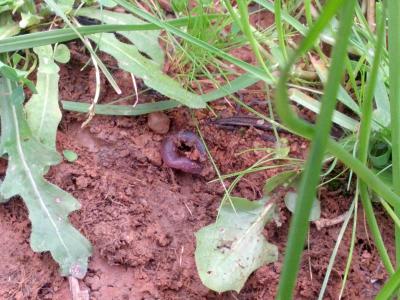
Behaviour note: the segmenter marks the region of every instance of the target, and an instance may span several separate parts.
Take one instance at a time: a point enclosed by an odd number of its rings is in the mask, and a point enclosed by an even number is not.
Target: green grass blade
[[[383,48],[382,45],[384,38],[384,27],[385,23],[381,22],[378,27],[378,36],[375,47],[375,55],[366,87],[365,97],[362,102],[361,111],[361,122],[359,134],[359,146],[357,156],[362,163],[367,164],[367,160],[369,151],[370,139],[370,135],[372,128],[373,98],[379,72],[379,67],[381,60]],[[359,180],[360,193],[361,199],[365,212],[366,218],[379,254],[384,265],[389,274],[393,274],[394,270],[386,249],[384,242],[377,223],[366,183]]]
[[[137,104],[135,107],[123,105],[97,104],[95,110],[96,114],[111,115],[129,115],[134,116],[146,114],[157,111],[160,111],[174,108],[180,106],[179,102],[172,100],[166,100],[153,103]],[[204,102],[210,102],[227,96],[247,87],[259,81],[259,79],[248,73],[238,77],[238,78],[223,86],[216,90],[200,96]],[[87,112],[91,104],[69,101],[62,101],[63,109],[78,112]]]
[[[354,101],[346,90],[341,86],[340,85],[339,92],[337,98],[338,100],[358,115],[360,114],[360,110],[358,104]],[[316,70],[316,72],[322,83],[325,84],[325,83],[327,79],[327,71],[326,67],[323,62],[319,61],[317,61],[311,57],[311,61],[313,65]]]
[[[350,1],[346,1],[343,6],[340,25],[337,37],[337,43],[333,50],[331,67],[329,71],[328,79],[322,100],[322,104],[321,111],[317,119],[317,123],[315,133],[312,140],[310,155],[306,163],[299,190],[298,197],[298,201],[303,204],[296,206],[296,210],[292,220],[289,232],[288,242],[281,274],[278,292],[277,299],[292,299],[292,295],[296,280],[302,252],[309,223],[308,219],[315,195],[326,147],[328,143],[332,117],[336,101],[336,96],[338,92],[345,65],[342,63],[347,55],[347,46],[352,26],[355,0]],[[310,30],[308,37],[316,38],[323,27],[318,27],[323,24],[318,19]],[[285,88],[286,78],[283,75],[278,85],[278,91]],[[335,1],[328,1],[325,5],[325,9],[332,9],[331,13],[335,14],[335,5],[329,6]],[[301,52],[303,46],[305,51],[307,45],[303,43],[299,47]],[[320,18],[325,16],[323,11]]]
[[[375,300],[385,300],[392,299],[392,296],[400,286],[400,268],[396,270],[396,271],[385,284],[376,297]]]
[[[388,1],[388,36],[389,58],[389,91],[390,101],[391,123],[392,160],[392,164],[393,188],[396,194],[400,195],[400,118],[399,120],[400,112],[400,59],[399,55],[400,51],[400,1]],[[396,257],[396,266],[400,266],[400,230],[396,226],[395,233]],[[395,206],[395,211],[398,216],[400,216],[400,206]]]
[[[297,103],[318,114],[321,106],[321,102],[316,100],[309,96],[296,89],[291,88],[289,91],[289,98],[293,101]],[[335,109],[333,116],[333,122],[342,127],[350,131],[354,131],[359,126],[359,122],[348,116],[336,110]]]
[[[343,275],[342,285],[338,299],[341,300],[344,290],[345,289],[348,276],[350,269],[354,251],[357,227],[358,206],[358,196],[357,198],[358,192],[358,184],[356,184],[355,199],[354,204],[353,222],[351,238],[349,251],[345,269]]]
[[[287,59],[287,52],[285,42],[285,35],[284,28],[285,28],[282,22],[282,5],[281,0],[274,0],[274,4],[275,24],[278,36],[278,38],[279,46],[285,60]]]
[[[77,32],[83,36],[99,33],[108,32],[133,31],[140,31],[159,30],[161,27],[151,23],[144,23],[146,24],[124,25],[118,25],[114,24],[85,26],[73,29],[69,28],[52,30],[19,35],[14,37],[11,37],[0,40],[0,53],[2,53],[20,50],[46,45],[64,42],[79,38]],[[180,27],[186,26],[190,21],[199,17],[194,16],[189,19],[188,17],[167,21],[165,22],[173,26]],[[223,15],[215,14],[211,14],[206,17],[213,19],[221,17]]]
[[[255,38],[249,22],[249,17],[247,5],[247,1],[241,0],[237,0],[240,17],[241,25],[242,29],[249,42],[251,47],[258,62],[268,77],[273,78],[273,77],[270,71],[266,65],[260,51],[261,46],[259,44]]]

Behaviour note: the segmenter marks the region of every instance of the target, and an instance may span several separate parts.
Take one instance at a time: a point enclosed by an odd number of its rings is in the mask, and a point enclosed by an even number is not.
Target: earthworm
[[[187,173],[196,174],[200,174],[203,168],[203,166],[201,162],[205,160],[206,154],[206,150],[204,145],[199,137],[195,134],[189,131],[180,131],[180,132],[167,136],[164,140],[161,147],[161,155],[163,160],[168,167],[180,170]],[[190,154],[197,156],[193,159],[189,158]]]

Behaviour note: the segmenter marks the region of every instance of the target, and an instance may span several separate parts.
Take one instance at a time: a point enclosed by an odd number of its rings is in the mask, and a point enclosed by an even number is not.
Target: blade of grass
[[[376,297],[375,300],[384,300],[391,299],[391,297],[396,291],[399,288],[400,284],[400,268],[396,270],[396,271],[385,284]]]
[[[392,164],[393,188],[395,193],[399,195],[400,193],[400,122],[399,118],[400,114],[400,59],[399,55],[400,51],[400,1],[388,1],[388,36],[389,58],[389,89],[390,101],[391,123],[392,158]],[[400,230],[396,226],[395,231],[396,259],[396,266],[400,266]],[[398,205],[394,207],[397,215],[400,216],[400,206]]]
[[[160,111],[174,108],[182,104],[173,100],[167,100],[153,103],[137,104],[135,107],[122,105],[100,104],[96,105],[96,114],[111,115],[133,115],[131,116],[147,114],[151,112]],[[247,87],[259,81],[258,78],[248,73],[240,76],[234,80],[218,89],[200,96],[204,102],[210,102],[227,96]],[[62,101],[63,109],[78,112],[88,112],[90,104],[68,101]]]
[[[296,89],[292,88],[289,91],[289,96],[291,100],[303,106],[316,113],[319,113],[321,105],[321,102],[314,99],[306,94],[303,93]],[[359,123],[355,120],[340,112],[335,109],[333,116],[333,122],[346,129],[353,131],[359,126]]]
[[[275,0],[274,2],[274,6],[275,22],[278,38],[279,46],[285,60],[286,62],[287,58],[287,52],[285,43],[285,39],[284,26],[282,22],[282,11],[281,7],[282,5],[281,0]]]
[[[254,37],[253,33],[250,27],[249,21],[249,17],[247,5],[247,1],[241,0],[237,0],[239,10],[241,25],[241,27],[249,42],[258,62],[264,71],[268,76],[272,78],[273,77],[270,71],[266,65],[259,49],[260,47],[259,43],[257,41]]]
[[[11,37],[0,40],[0,53],[2,53],[20,50],[51,44],[65,42],[79,38],[77,32],[83,36],[91,34],[107,32],[130,31],[157,30],[161,28],[161,27],[151,23],[146,24],[126,25],[114,25],[110,24],[86,26],[75,28],[76,31],[70,28],[59,29],[48,31],[37,32],[19,35],[14,37]],[[187,26],[190,20],[198,18],[199,17],[194,16],[190,18],[184,17],[174,20],[164,21],[172,26],[180,27]],[[221,17],[219,14],[211,14],[206,17],[213,19]]]
[[[269,69],[265,63],[260,51],[260,49],[263,49],[257,41],[254,36],[250,24],[249,20],[250,20],[248,12],[247,1],[241,0],[237,2],[239,10],[240,15],[241,27],[247,38],[259,64],[267,75],[271,78],[273,77]],[[280,146],[280,138],[275,125],[272,122],[272,127],[278,147]],[[274,120],[274,117],[271,102],[267,102],[269,113],[271,119]],[[267,92],[268,96],[268,87],[266,85]],[[286,60],[286,55],[285,58]]]
[[[305,40],[320,32],[322,28],[318,27],[324,23],[320,20],[328,20],[330,15],[334,14],[342,5],[340,26],[337,35],[336,45],[333,50],[332,61],[324,94],[320,113],[317,119],[315,134],[313,136],[309,158],[306,163],[300,186],[298,197],[298,201],[303,205],[297,205],[290,227],[288,241],[278,290],[277,299],[292,299],[293,291],[299,268],[301,255],[305,239],[309,224],[308,219],[316,192],[316,187],[318,183],[326,148],[329,138],[329,131],[331,127],[333,113],[336,102],[336,96],[338,92],[342,75],[344,71],[344,66],[343,62],[347,54],[347,48],[352,26],[355,0],[343,2],[339,1],[327,1],[319,19],[314,24]],[[278,97],[282,97],[281,91],[286,89],[286,79],[283,75],[277,86],[278,93]],[[293,58],[282,73],[288,72],[294,61]],[[302,43],[299,48],[301,51],[302,45],[306,43]]]
[[[358,198],[355,202],[354,213],[353,217],[352,236],[351,234],[350,248],[348,253],[348,257],[345,269],[343,276],[343,279],[341,288],[340,293],[338,299],[340,300],[342,297],[346,284],[351,265],[353,253],[355,245],[356,232],[357,226]],[[356,184],[356,190],[355,195],[358,195],[358,184]]]
[[[362,102],[361,109],[361,120],[359,136],[358,158],[362,163],[367,164],[367,160],[369,151],[370,137],[372,126],[373,98],[378,75],[379,67],[382,55],[382,44],[385,36],[383,36],[385,24],[383,20],[378,26],[378,37],[376,41],[375,49],[376,49],[373,63],[366,87],[365,97]],[[393,274],[394,270],[381,235],[374,213],[371,200],[368,191],[368,186],[360,180],[359,181],[361,201],[365,211],[366,218],[379,254],[385,267],[389,274]]]

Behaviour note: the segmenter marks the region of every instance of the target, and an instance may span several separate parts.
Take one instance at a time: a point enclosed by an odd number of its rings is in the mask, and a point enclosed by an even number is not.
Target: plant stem
[[[277,30],[278,35],[278,39],[280,48],[283,55],[284,61],[288,60],[287,59],[287,53],[285,43],[285,41],[284,26],[282,22],[281,11],[282,7],[281,0],[276,0],[274,1],[275,21],[275,26]]]

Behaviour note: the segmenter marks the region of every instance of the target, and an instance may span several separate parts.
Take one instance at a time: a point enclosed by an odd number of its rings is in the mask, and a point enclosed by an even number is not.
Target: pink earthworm
[[[201,162],[205,160],[206,156],[206,150],[204,145],[201,140],[197,135],[192,132],[188,131],[180,131],[180,132],[172,134],[166,137],[163,142],[161,148],[161,155],[163,160],[167,166],[171,168],[180,170],[187,173],[196,174],[200,174],[203,169],[203,166]],[[190,151],[197,150],[199,156],[199,160],[193,160],[186,156],[184,152],[179,147],[187,147],[192,150]]]

